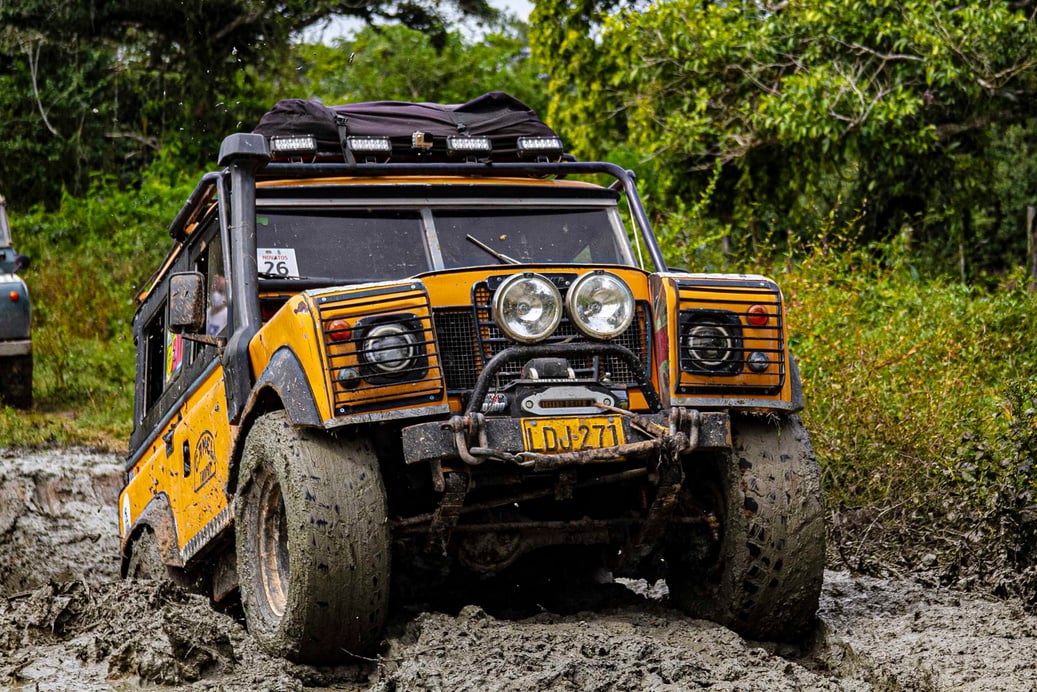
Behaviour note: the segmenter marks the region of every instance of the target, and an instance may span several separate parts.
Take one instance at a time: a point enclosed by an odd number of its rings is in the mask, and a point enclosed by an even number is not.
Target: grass
[[[66,196],[57,211],[37,207],[22,213],[8,209],[16,249],[32,258],[32,266],[22,274],[28,284],[33,306],[34,389],[35,407],[29,412],[0,408],[0,446],[61,444],[83,445],[125,454],[132,425],[135,348],[131,329],[136,292],[172,246],[166,228],[190,192],[197,175],[179,170],[175,163],[160,158],[143,176],[138,189],[120,190],[111,180],[97,179],[89,195],[79,198]]]

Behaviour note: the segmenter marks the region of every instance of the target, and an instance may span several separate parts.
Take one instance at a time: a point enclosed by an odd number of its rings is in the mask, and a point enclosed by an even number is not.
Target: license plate
[[[614,416],[591,417],[527,418],[521,418],[525,451],[551,454],[556,453],[575,452],[591,449],[597,449],[625,444],[624,433],[621,418]]]

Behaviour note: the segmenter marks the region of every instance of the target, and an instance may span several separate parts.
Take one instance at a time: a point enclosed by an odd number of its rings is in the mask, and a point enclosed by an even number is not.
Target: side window
[[[154,316],[143,329],[144,347],[145,411],[151,409],[157,402],[164,389],[165,384],[167,336],[165,326],[165,312],[164,307],[155,311]]]
[[[207,287],[206,335],[217,336],[224,334],[227,328],[228,314],[228,298],[226,280],[224,270],[223,251],[218,232],[209,244],[204,254],[204,262],[200,262],[199,270],[206,275]]]

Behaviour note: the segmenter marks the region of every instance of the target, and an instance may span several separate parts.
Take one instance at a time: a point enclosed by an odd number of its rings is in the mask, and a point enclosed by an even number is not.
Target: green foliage
[[[453,2],[361,0],[226,0],[199,2],[159,0],[133,4],[117,0],[100,0],[88,3],[21,0],[0,4],[0,119],[5,125],[0,145],[0,187],[14,209],[25,209],[39,201],[56,208],[65,189],[77,197],[89,190],[91,174],[115,175],[123,184],[132,184],[141,169],[163,148],[175,145],[191,169],[214,162],[223,136],[252,126],[280,95],[298,90],[298,76],[294,71],[294,40],[305,28],[340,17],[397,22],[425,33],[439,47],[447,37],[446,24],[452,16],[494,19],[499,14],[484,0],[457,0]]]
[[[1021,203],[1037,196],[1033,177],[1024,177],[1020,163],[1034,136],[1030,117],[1037,94],[1037,23],[1007,1],[966,4],[925,0],[807,1],[769,5],[671,0],[646,6],[614,0],[548,0],[537,4],[530,36],[535,57],[548,68],[553,120],[583,156],[596,157],[620,142],[642,154],[658,178],[657,201],[672,210],[679,200],[696,199],[711,182],[717,161],[722,169],[707,214],[720,227],[730,226],[734,244],[753,244],[744,237],[799,235],[822,226],[833,212],[842,225],[864,210],[861,222],[865,240],[887,240],[907,228],[933,267],[957,275],[964,260],[967,277],[1021,263],[1026,248]]]
[[[1020,271],[993,289],[971,288],[940,280],[920,281],[897,243],[861,250],[834,251],[834,247],[847,247],[847,238],[829,238],[827,244],[810,244],[785,259],[779,279],[787,298],[792,343],[804,380],[805,418],[824,469],[827,498],[833,517],[834,544],[850,568],[868,570],[882,563],[913,569],[931,568],[948,582],[967,577],[1005,590],[1037,549],[1037,533],[1024,519],[1037,493],[1037,401],[1037,298]]]
[[[25,415],[8,409],[0,415],[0,445],[41,443],[53,440],[123,449],[131,428],[135,354],[131,326],[136,304],[133,297],[172,246],[166,227],[190,192],[198,175],[180,169],[169,158],[159,158],[145,173],[137,189],[122,189],[111,177],[94,177],[89,194],[81,197],[63,196],[59,210],[50,213],[40,205],[26,214],[9,214],[16,247],[32,258],[32,266],[22,274],[28,284],[33,303],[34,378],[35,408],[26,426]]]
[[[522,27],[515,25],[501,25],[496,33],[490,33],[477,42],[467,39],[458,31],[450,31],[439,46],[425,33],[402,26],[366,27],[352,37],[336,39],[332,45],[304,44],[297,48],[304,85],[303,92],[329,103],[382,100],[427,101],[446,103],[461,103],[489,91],[506,91],[536,110],[546,107],[545,95],[534,65],[529,59]]]

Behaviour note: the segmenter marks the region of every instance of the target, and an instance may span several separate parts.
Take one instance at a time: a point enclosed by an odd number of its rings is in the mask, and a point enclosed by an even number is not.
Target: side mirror
[[[203,333],[205,324],[204,276],[199,272],[182,272],[173,274],[170,278],[168,299],[169,317],[169,330],[176,334],[193,333]]]
[[[31,264],[31,260],[30,257],[16,253],[14,261],[15,267],[15,273],[29,268]]]

